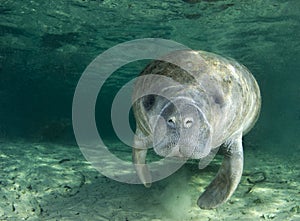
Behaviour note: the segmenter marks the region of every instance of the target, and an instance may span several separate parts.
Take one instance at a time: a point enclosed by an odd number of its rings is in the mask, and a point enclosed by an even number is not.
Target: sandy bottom
[[[132,185],[120,183],[105,177],[95,170],[83,157],[78,147],[74,146],[60,145],[48,143],[30,143],[22,141],[15,142],[1,141],[0,146],[0,220],[95,220],[130,221],[137,220],[141,221],[198,220],[300,220],[300,168],[299,161],[300,151],[295,151],[293,155],[284,156],[251,149],[247,149],[245,153],[245,168],[241,182],[237,190],[228,202],[216,209],[210,210],[202,210],[197,207],[196,202],[200,194],[215,175],[219,167],[220,159],[214,160],[205,170],[198,170],[196,163],[188,163],[173,175],[161,181],[155,183],[148,189],[140,185]]]

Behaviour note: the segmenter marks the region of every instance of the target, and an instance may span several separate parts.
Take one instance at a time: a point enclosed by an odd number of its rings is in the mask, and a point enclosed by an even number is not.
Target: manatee
[[[133,147],[133,162],[140,181],[148,188],[151,184],[151,174],[146,163],[147,150],[152,147],[155,153],[162,157],[176,159],[199,159],[199,169],[206,167],[218,152],[224,154],[222,163],[216,176],[206,188],[204,192],[197,201],[198,206],[203,209],[210,209],[215,208],[228,200],[234,192],[240,181],[243,169],[243,153],[242,138],[254,125],[258,118],[261,105],[261,99],[259,87],[254,77],[247,68],[233,59],[220,56],[213,53],[201,51],[184,50],[174,52],[159,60],[152,61],[139,75],[144,77],[136,80],[133,92],[133,110],[136,121],[136,130]],[[139,94],[145,94],[142,98]]]

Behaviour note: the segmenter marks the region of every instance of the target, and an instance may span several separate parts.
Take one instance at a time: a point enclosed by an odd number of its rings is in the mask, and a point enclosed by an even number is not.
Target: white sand
[[[300,170],[299,159],[300,153],[299,149],[292,155],[281,156],[258,150],[247,149],[245,155],[245,171],[238,189],[227,203],[216,209],[210,210],[202,210],[197,207],[196,202],[200,194],[216,173],[218,169],[220,161],[215,159],[206,169],[199,171],[196,164],[188,163],[175,174],[159,182],[153,184],[151,188],[147,189],[140,185],[123,184],[107,178],[98,173],[83,157],[78,147],[45,143],[30,143],[22,141],[15,142],[1,141],[0,146],[0,220],[104,220],[131,221],[135,220],[148,221],[189,220],[193,221],[201,220],[300,220]],[[255,172],[265,172],[267,178],[264,182],[258,183],[254,186],[248,182],[247,177],[253,180],[260,179],[252,175]]]

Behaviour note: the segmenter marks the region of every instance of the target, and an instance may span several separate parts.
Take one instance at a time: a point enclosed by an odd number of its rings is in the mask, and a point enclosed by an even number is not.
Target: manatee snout
[[[178,99],[174,101],[170,101],[163,106],[158,114],[157,120],[153,122],[153,139],[154,137],[153,143],[154,151],[159,155],[165,157],[174,157],[185,158],[200,159],[208,155],[210,150],[209,141],[210,134],[209,127],[201,111],[196,104],[187,99]]]
[[[194,106],[187,103],[180,104],[180,102],[176,102],[175,105],[173,102],[169,102],[163,109],[161,115],[166,121],[167,126],[168,130],[191,130],[192,132],[192,127],[195,126],[199,125],[198,117],[199,115],[199,111]]]

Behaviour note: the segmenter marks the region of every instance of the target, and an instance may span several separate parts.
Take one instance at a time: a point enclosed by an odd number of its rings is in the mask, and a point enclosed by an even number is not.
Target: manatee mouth
[[[157,143],[153,142],[153,147],[155,152],[159,155],[163,157],[170,155],[173,149],[178,146],[179,137],[178,135],[174,135],[172,136],[168,136],[168,137],[163,139]],[[184,157],[179,151],[178,152],[178,156]]]
[[[164,142],[160,142],[154,146],[154,150],[156,154],[160,155],[159,156],[171,158],[190,159],[200,159],[204,158],[208,155],[210,151],[200,152],[201,153],[197,152],[197,150],[198,146],[194,146],[182,144],[177,144],[173,142],[166,143]],[[189,151],[181,151],[184,149],[185,149]]]
[[[190,100],[180,99],[176,105],[170,102],[164,106],[159,114],[158,118],[152,121],[153,129],[153,147],[155,152],[159,155],[165,157],[200,159],[206,157],[210,151],[210,138],[211,140],[210,126],[202,112],[196,105],[190,102]]]
[[[159,156],[172,158],[189,159],[201,159],[207,156],[210,152],[209,148],[204,148],[201,150],[199,149],[199,145],[201,142],[197,140],[192,140],[188,138],[186,139],[180,138],[180,136],[178,135],[171,135],[166,137],[157,143],[153,142],[153,146],[155,153],[159,155]]]

